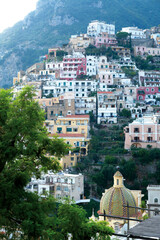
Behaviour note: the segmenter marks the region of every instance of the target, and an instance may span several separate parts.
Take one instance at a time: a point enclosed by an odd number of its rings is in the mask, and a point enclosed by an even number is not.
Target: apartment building
[[[111,46],[115,46],[117,43],[117,42],[116,38],[110,35],[106,32],[103,32],[101,33],[97,36],[95,37],[94,44],[97,48],[99,48],[103,46],[107,47],[106,48]]]
[[[90,138],[89,134],[90,128],[90,126],[89,115],[69,115],[65,117],[58,116],[56,120],[46,120],[45,122],[45,126],[46,126],[51,137],[56,136],[58,136],[58,138],[63,138],[66,143],[72,146],[73,150],[69,152],[69,154],[61,159],[61,164],[63,168],[68,168],[76,165],[76,164],[80,159],[80,157],[84,156],[87,154],[88,150],[88,146]]]
[[[75,80],[71,81],[63,80],[47,81],[43,83],[43,96],[49,95],[50,93],[53,94],[54,97],[57,97],[65,93],[69,93],[74,92],[75,96],[75,98],[78,97],[88,97],[88,96],[91,92],[95,92],[97,88],[97,81],[94,79],[78,79],[80,80]]]
[[[88,36],[87,34],[82,34],[78,35],[71,35],[71,38],[69,40],[69,45],[72,49],[77,50],[82,50],[86,48],[91,44],[93,45],[93,38]]]
[[[74,93],[65,93],[57,98],[53,98],[53,101],[48,103],[52,103],[50,105],[46,105],[45,109],[46,113],[46,116],[48,120],[53,120],[57,118],[58,116],[62,116],[66,117],[68,115],[74,115],[75,113],[75,100]],[[43,102],[43,98],[41,101]]]
[[[87,35],[90,36],[95,37],[104,32],[109,33],[107,34],[114,35],[115,33],[115,25],[113,24],[106,24],[105,22],[101,22],[97,20],[95,20],[90,23],[89,24],[87,28]]]
[[[113,62],[108,62],[107,57],[105,56],[101,56],[99,57],[98,72],[99,78],[101,83],[105,83],[107,85],[113,85],[114,83],[114,78],[118,77],[120,72],[121,77],[122,76],[125,76],[125,74],[121,72],[121,68],[120,65],[117,64]]]
[[[87,63],[87,76],[96,76],[97,75],[98,67],[98,57],[94,56],[92,56],[88,55],[87,57],[86,55]]]
[[[119,46],[111,46],[112,50],[115,51],[118,55],[118,56],[123,58],[124,57],[130,57],[131,55],[130,48],[127,48]]]
[[[97,92],[98,110],[98,116],[97,120],[98,124],[103,123],[117,123],[117,98],[114,92]]]
[[[127,126],[124,128],[125,136],[125,149],[130,149],[131,147],[135,147],[146,148],[149,146],[153,148],[160,148],[160,115],[151,115],[149,116],[144,116],[135,120]]]
[[[146,38],[146,36],[143,29],[139,29],[138,27],[125,27],[123,28],[122,28],[121,32],[126,32],[130,34],[131,34],[131,39],[141,39]]]
[[[63,65],[62,69],[60,73],[60,79],[72,80],[77,78],[77,76],[82,76],[87,74],[86,67],[86,59],[84,55],[79,53],[75,53],[74,55],[68,55],[63,58]]]
[[[81,174],[72,174],[60,172],[58,173],[54,173],[50,171],[46,174],[42,174],[41,178],[37,179],[34,177],[31,178],[31,182],[26,186],[26,190],[38,193],[39,196],[45,197],[47,193],[54,196],[55,198],[59,200],[63,200],[64,198],[68,198],[73,201],[78,202],[84,198],[84,176]]]
[[[140,86],[148,86],[146,87],[152,86],[159,87],[160,85],[160,71],[146,71],[140,70],[139,73],[139,82]]]
[[[141,87],[137,88],[137,101],[145,101],[146,103],[149,102],[155,102],[157,98],[160,98],[160,87],[155,87],[148,86],[146,87]]]
[[[91,111],[95,116],[96,114],[96,97],[85,97],[81,98],[76,98],[75,101],[75,113],[78,114],[89,114]]]

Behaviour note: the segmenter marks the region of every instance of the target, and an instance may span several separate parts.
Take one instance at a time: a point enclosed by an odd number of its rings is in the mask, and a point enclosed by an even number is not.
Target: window
[[[134,133],[139,133],[139,128],[134,128]]]
[[[119,179],[117,179],[117,185],[119,185]]]
[[[158,198],[155,198],[154,201],[154,203],[158,203]]]
[[[57,191],[61,190],[61,187],[58,185],[56,189]]]
[[[148,133],[151,133],[151,128],[148,128]]]
[[[71,161],[74,161],[74,157],[71,157]]]
[[[67,132],[72,132],[72,128],[67,128]]]

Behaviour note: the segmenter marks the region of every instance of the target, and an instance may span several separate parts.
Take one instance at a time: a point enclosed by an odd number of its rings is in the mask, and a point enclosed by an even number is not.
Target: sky
[[[36,2],[37,4],[38,0],[1,0],[0,5],[0,32],[9,27],[11,27],[16,23],[21,20],[23,20],[26,15],[30,12],[36,9]]]

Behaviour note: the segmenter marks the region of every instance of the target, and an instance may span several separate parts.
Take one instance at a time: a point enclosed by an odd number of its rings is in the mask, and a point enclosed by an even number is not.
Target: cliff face
[[[24,20],[0,34],[0,87],[8,85],[11,86],[13,76],[17,75],[17,71],[24,70],[40,59],[37,57],[47,52],[47,48],[50,47],[60,45],[67,42],[71,34],[85,33],[89,22],[96,19],[110,23],[115,23],[117,31],[122,27],[135,25],[141,28],[147,28],[159,24],[159,16],[160,2],[156,0],[81,0],[77,1],[73,0],[39,0],[35,11],[31,12]]]

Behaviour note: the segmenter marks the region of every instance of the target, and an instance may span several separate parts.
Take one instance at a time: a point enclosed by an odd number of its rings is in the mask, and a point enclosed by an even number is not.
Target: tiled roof
[[[89,118],[89,115],[67,115],[66,118]]]

